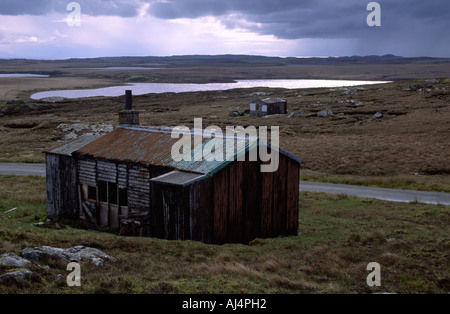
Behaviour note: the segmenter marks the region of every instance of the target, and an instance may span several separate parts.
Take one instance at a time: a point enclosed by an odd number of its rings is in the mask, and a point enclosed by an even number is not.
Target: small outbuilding
[[[281,98],[275,97],[267,98],[262,100],[258,99],[254,101],[250,104],[250,116],[255,117],[260,117],[269,115],[282,114],[287,114],[287,102]]]
[[[47,212],[50,217],[73,219],[86,226],[107,228],[125,234],[154,237],[177,240],[193,240],[216,244],[229,243],[247,243],[255,238],[297,234],[298,224],[300,159],[284,150],[279,150],[279,166],[277,172],[260,172],[260,166],[265,163],[259,159],[250,162],[252,150],[257,149],[262,143],[252,147],[247,138],[237,138],[233,150],[233,158],[222,161],[175,161],[172,157],[172,148],[179,138],[172,138],[172,128],[143,127],[124,123],[138,121],[137,113],[128,106],[126,114],[121,116],[122,124],[110,133],[100,137],[82,137],[49,149],[46,153],[47,181]],[[192,146],[192,153],[208,144],[213,138],[203,137],[199,144]]]

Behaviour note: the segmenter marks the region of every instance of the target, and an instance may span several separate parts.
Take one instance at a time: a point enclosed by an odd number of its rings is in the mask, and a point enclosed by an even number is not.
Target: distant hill
[[[63,60],[48,60],[0,59],[0,64],[9,64],[26,62],[32,64],[36,62],[45,63],[63,64],[75,67],[82,67],[94,64],[98,66],[146,66],[163,65],[167,67],[183,67],[220,65],[223,66],[303,66],[326,65],[346,65],[369,64],[445,64],[450,63],[450,58],[414,57],[404,57],[389,54],[380,56],[375,55],[365,56],[324,57],[272,57],[248,55],[185,55],[158,57],[159,56],[132,56],[110,57],[88,58],[74,58]]]

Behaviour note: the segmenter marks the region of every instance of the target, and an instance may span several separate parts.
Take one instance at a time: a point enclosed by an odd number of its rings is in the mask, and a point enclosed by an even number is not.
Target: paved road
[[[372,198],[389,201],[402,202],[412,202],[416,201],[421,203],[436,204],[450,205],[450,193],[429,192],[410,190],[404,190],[381,188],[336,184],[300,181],[300,191],[317,192],[321,192],[329,194],[342,194],[359,197]]]
[[[46,173],[45,166],[45,164],[24,164],[4,163],[0,163],[0,174],[5,175],[10,175],[31,176],[29,175],[37,176],[41,176],[45,177]]]
[[[317,192],[321,192],[329,194],[343,194],[357,197],[372,198],[390,201],[401,202],[412,202],[417,201],[421,203],[437,204],[450,205],[450,193],[426,192],[410,190],[404,190],[380,188],[357,186],[336,184],[300,181],[300,191]],[[28,175],[45,176],[45,164],[8,164],[0,163],[0,174],[15,175]]]

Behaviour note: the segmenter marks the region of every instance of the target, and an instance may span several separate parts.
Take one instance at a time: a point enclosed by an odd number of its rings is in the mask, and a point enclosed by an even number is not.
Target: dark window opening
[[[128,193],[126,189],[119,189],[116,183],[109,182],[98,180],[98,197],[100,202],[108,203],[113,205],[128,206]],[[95,197],[92,199],[96,199],[96,191],[95,188],[92,192]],[[89,189],[89,194],[91,191]]]
[[[116,205],[118,204],[117,199],[117,184],[115,183],[108,182],[108,186],[109,202],[111,204]]]
[[[126,189],[119,189],[119,205],[127,207],[128,205],[128,194]]]
[[[108,202],[108,193],[107,188],[108,190],[107,183],[108,182],[102,181],[98,181],[98,185],[99,199],[100,202]]]
[[[88,199],[92,200],[96,200],[97,198],[96,193],[97,195],[97,191],[96,187],[88,186]]]

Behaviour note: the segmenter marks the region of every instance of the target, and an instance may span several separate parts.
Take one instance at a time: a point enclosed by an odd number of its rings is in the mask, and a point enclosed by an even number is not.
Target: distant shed
[[[258,99],[254,101],[250,104],[250,116],[256,117],[260,117],[269,115],[282,114],[287,114],[287,102],[281,98],[275,97],[267,98],[262,100]]]

